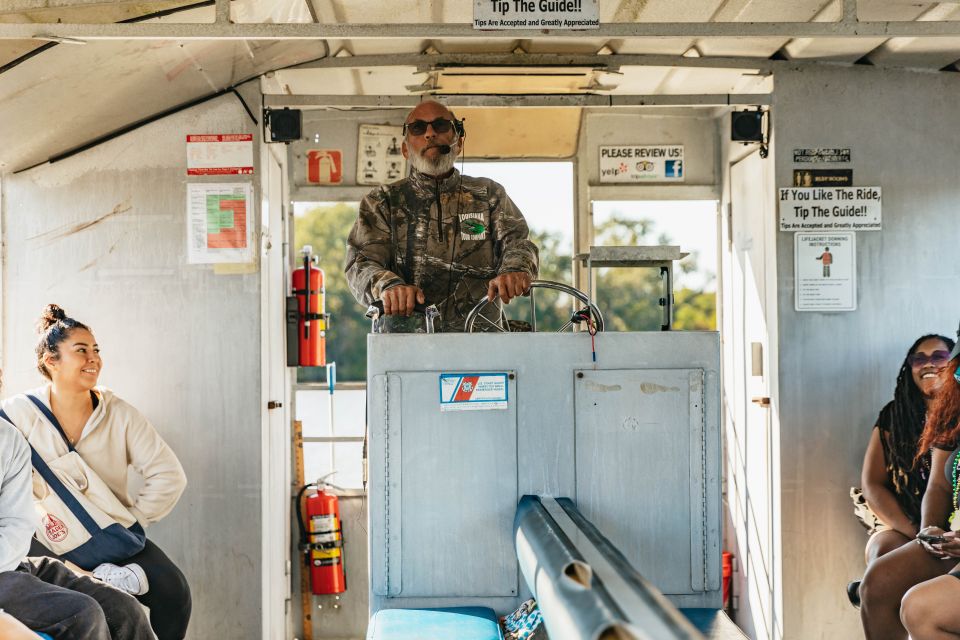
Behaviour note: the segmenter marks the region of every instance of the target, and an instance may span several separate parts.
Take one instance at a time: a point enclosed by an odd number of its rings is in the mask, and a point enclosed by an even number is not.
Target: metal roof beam
[[[485,94],[461,95],[447,94],[437,95],[424,95],[365,96],[343,95],[263,95],[263,105],[270,108],[291,107],[306,107],[409,108],[417,105],[425,98],[439,98],[452,107],[627,107],[650,106],[695,106],[768,105],[772,102],[770,94],[704,94],[660,95],[513,95]]]
[[[93,7],[114,8],[119,5],[144,4],[142,0],[4,0],[0,6],[0,15],[35,12],[39,11],[73,9]],[[175,6],[176,2],[172,1],[167,4]]]
[[[624,66],[741,69],[745,71],[769,71],[786,66],[796,67],[798,63],[789,61],[772,61],[765,58],[731,57],[686,57],[674,55],[622,54],[603,55],[595,54],[545,54],[456,53],[452,54],[402,54],[329,57],[285,68],[284,70],[350,68],[394,66],[414,66],[421,72],[434,70],[439,68],[511,66],[516,67],[591,67],[613,72]]]
[[[229,24],[230,20],[230,0],[215,0],[215,22],[218,24]]]
[[[886,38],[899,37],[960,37],[960,21],[846,22],[763,22],[617,23],[602,24],[598,29],[579,31],[555,30],[523,30],[495,31],[475,30],[471,24],[322,24],[300,23],[269,24],[251,23],[238,24],[224,23],[168,23],[68,24],[52,23],[0,24],[0,39],[48,39],[52,37],[91,40],[211,40],[234,39],[273,40],[306,39],[408,39],[431,40],[440,38],[486,40],[548,39],[687,38],[731,38],[768,37],[787,38],[810,37]]]

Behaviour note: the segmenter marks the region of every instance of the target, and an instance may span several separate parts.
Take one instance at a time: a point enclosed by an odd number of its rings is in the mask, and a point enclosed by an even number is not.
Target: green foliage
[[[355,301],[347,286],[343,271],[347,235],[357,215],[357,204],[340,203],[315,207],[296,219],[294,251],[298,253],[303,244],[312,245],[326,276],[326,311],[332,316],[327,333],[327,361],[336,361],[338,381],[363,381],[366,377],[366,338],[370,325],[364,315],[365,309]],[[660,276],[654,269],[619,268],[598,270],[595,274],[598,297],[596,303],[603,312],[608,331],[659,330],[662,320]],[[674,327],[679,330],[713,330],[716,326],[716,294],[682,287],[675,292]],[[670,244],[670,239],[662,235],[653,239],[653,223],[648,220],[633,220],[614,216],[596,229],[597,244],[624,245]],[[572,258],[560,234],[551,232],[532,232],[532,239],[540,249],[541,270],[539,278],[571,284],[572,280]],[[541,289],[535,295],[538,327],[542,330],[556,330],[568,321],[574,306],[569,296]],[[529,300],[520,298],[509,305],[507,311],[510,318],[529,321]],[[322,368],[300,368],[299,381],[320,381],[325,378]],[[681,272],[696,271],[696,255],[680,263]]]
[[[663,292],[658,270],[650,268],[610,268],[597,270],[596,277],[597,304],[603,313],[607,331],[659,330],[663,320],[663,308],[658,304]],[[674,321],[673,325],[675,330],[713,330],[716,326],[716,293],[683,288],[675,291]],[[612,246],[667,245],[673,241],[662,233],[655,239],[651,238],[654,230],[652,221],[644,219],[627,219],[615,215],[595,229],[596,244]],[[677,266],[683,274],[697,271],[696,255],[691,255]]]

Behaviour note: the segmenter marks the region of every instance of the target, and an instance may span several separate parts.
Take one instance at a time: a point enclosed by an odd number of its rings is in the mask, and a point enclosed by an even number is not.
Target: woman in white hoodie
[[[173,509],[186,485],[185,475],[177,458],[147,419],[132,406],[97,384],[102,365],[99,348],[89,327],[67,316],[61,308],[52,304],[47,306],[38,324],[40,339],[36,349],[38,371],[51,382],[44,387],[11,398],[3,403],[3,408],[37,453],[48,464],[74,451],[101,480],[143,528],[161,519]],[[156,544],[147,539],[143,550],[115,564],[104,563],[92,570],[95,576],[133,595],[150,610],[151,624],[159,640],[181,640],[185,635],[191,612],[190,590],[184,575]],[[130,466],[144,479],[137,496],[130,496],[127,487],[127,475]],[[58,556],[40,543],[44,536],[39,534],[30,551],[31,555]],[[46,535],[59,533],[48,524]]]

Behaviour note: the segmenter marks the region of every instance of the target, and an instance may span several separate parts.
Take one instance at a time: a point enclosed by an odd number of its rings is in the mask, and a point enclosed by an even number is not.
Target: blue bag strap
[[[57,476],[52,471],[43,459],[31,445],[31,460],[34,467],[47,483],[92,536],[97,534],[102,530],[99,526]],[[15,426],[13,422],[5,412],[0,408],[0,416],[9,423]],[[54,424],[59,430],[59,424],[54,420]],[[27,396],[38,402],[33,396]]]
[[[26,396],[41,412],[60,434],[68,448],[69,451],[75,451],[74,448],[62,427],[57,419],[50,409],[40,400],[35,396],[31,394],[27,394]]]

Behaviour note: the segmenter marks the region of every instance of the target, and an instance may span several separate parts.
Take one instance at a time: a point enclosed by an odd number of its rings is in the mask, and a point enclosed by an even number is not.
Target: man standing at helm
[[[358,218],[349,234],[345,270],[354,297],[363,305],[382,299],[385,315],[410,316],[416,303],[435,303],[442,317],[443,332],[462,331],[467,314],[485,294],[489,301],[498,296],[505,303],[527,292],[538,271],[538,249],[528,238],[529,231],[525,219],[500,184],[488,179],[465,176],[455,169],[455,158],[462,152],[464,137],[463,125],[448,108],[434,101],[423,101],[405,119],[401,151],[412,167],[408,177],[375,189],[361,201]],[[488,324],[480,321],[478,329]]]

